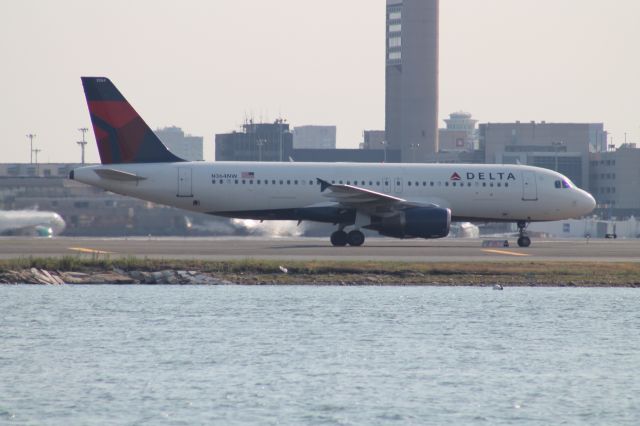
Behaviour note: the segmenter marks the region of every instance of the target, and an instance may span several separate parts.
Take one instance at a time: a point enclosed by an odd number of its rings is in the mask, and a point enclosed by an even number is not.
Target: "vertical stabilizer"
[[[108,78],[100,77],[82,77],[82,82],[98,147],[102,164],[135,163],[153,163],[180,162],[185,161],[169,151]]]

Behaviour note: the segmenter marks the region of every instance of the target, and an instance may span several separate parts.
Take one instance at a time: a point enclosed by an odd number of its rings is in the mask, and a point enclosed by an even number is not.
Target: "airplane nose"
[[[579,204],[583,211],[584,216],[585,215],[592,212],[596,206],[596,202],[593,196],[589,193],[585,191],[581,191],[581,195]]]

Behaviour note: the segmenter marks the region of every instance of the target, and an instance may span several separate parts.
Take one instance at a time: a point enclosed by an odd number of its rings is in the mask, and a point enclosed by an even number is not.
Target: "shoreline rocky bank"
[[[276,271],[243,271],[237,269],[225,272],[190,269],[161,269],[156,271],[126,270],[117,267],[85,269],[81,271],[71,271],[33,267],[18,269],[0,269],[0,284],[65,285],[98,285],[102,284],[117,285],[324,285],[347,286],[492,286],[499,284],[503,286],[558,287],[607,287],[640,288],[640,280],[622,276],[608,275],[586,277],[569,274],[565,276],[531,272],[507,274],[499,273],[462,271],[455,273],[448,271],[436,271],[426,272],[401,270],[377,271],[319,271],[315,272],[303,271],[293,272],[281,266]]]

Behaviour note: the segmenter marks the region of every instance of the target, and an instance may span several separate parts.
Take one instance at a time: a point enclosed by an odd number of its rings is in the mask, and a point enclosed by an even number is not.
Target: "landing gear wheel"
[[[347,241],[348,237],[346,232],[339,230],[340,231],[336,231],[331,234],[330,239],[332,245],[338,247],[343,247],[347,245]]]
[[[526,228],[528,225],[528,223],[523,221],[518,221],[517,224],[519,231],[519,237],[517,241],[518,246],[521,247],[525,248],[530,246],[531,244],[531,240],[526,234]]]
[[[519,247],[528,247],[531,245],[531,241],[529,237],[527,236],[522,236],[518,238],[517,243]]]
[[[361,231],[357,230],[353,230],[348,233],[347,238],[347,243],[351,246],[360,246],[364,243],[365,239],[364,235]]]

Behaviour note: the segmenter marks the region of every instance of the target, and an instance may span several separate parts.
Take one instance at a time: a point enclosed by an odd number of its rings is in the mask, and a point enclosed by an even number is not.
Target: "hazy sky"
[[[385,0],[125,0],[96,1],[92,0],[0,0],[0,162],[29,162],[28,133],[36,133],[35,145],[41,149],[40,162],[79,162],[78,127],[91,127],[79,76],[109,76],[152,128],[176,125],[192,134],[205,136],[205,159],[213,159],[213,134],[236,130],[247,116],[270,121],[282,114],[292,125],[337,124],[339,147],[357,147],[363,129],[384,129],[384,62]],[[603,122],[619,145],[628,131],[629,141],[640,141],[640,0],[441,0],[440,81],[440,119],[457,110],[467,110],[482,122],[545,120],[552,121]],[[87,151],[87,161],[99,161],[92,131]]]

